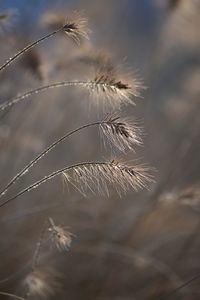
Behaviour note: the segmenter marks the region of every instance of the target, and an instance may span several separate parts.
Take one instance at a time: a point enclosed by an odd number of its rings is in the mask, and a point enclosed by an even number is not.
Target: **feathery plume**
[[[10,15],[8,12],[2,13],[0,11],[0,22],[4,22],[3,21],[8,19]]]
[[[49,221],[50,225],[48,229],[50,233],[50,237],[52,242],[56,247],[59,251],[66,250],[68,250],[71,245],[72,238],[70,238],[74,235],[64,228],[60,226],[55,225],[54,220],[53,222],[52,218],[49,218]]]
[[[45,156],[53,149],[58,145],[63,142],[70,136],[77,132],[81,131],[81,130],[92,126],[99,125],[103,122],[96,122],[94,123],[90,123],[82,126],[65,134],[65,135],[58,139],[40,153],[32,160],[19,172],[18,172],[0,192],[0,197],[1,197],[6,194],[6,193],[11,186],[20,178],[24,176],[39,160]]]
[[[40,15],[39,25],[43,28],[48,28],[50,30],[54,30],[59,27],[63,26],[63,25],[65,22],[66,18],[66,14],[63,10],[61,11],[54,11],[50,10],[52,11],[47,11]]]
[[[141,188],[148,188],[148,183],[152,182],[152,176],[148,174],[149,168],[145,166],[135,166],[129,165],[112,160],[113,161],[102,163],[98,163],[81,165],[76,167],[72,169],[72,174],[65,174],[65,180],[72,184],[74,186],[85,196],[87,190],[89,190],[93,193],[99,192],[97,193],[104,195],[109,195],[108,187],[111,186],[116,189],[119,195],[123,192],[127,192],[128,188],[133,188],[136,192]]]
[[[22,66],[30,71],[35,77],[41,81],[43,78],[43,73],[41,68],[42,64],[42,60],[41,59],[40,54],[36,49],[32,49],[32,51],[25,53]]]
[[[85,47],[78,57],[77,56],[76,61],[83,63],[87,65],[92,66],[96,69],[101,71],[102,72],[112,72],[114,69],[114,67],[111,55],[105,50],[100,50],[93,47]]]
[[[168,192],[164,192],[164,193],[160,195],[159,200],[162,203],[171,204],[178,203],[181,205],[185,205],[189,206],[195,210],[195,209],[198,210],[199,209],[200,199],[200,189],[198,185],[194,184],[195,185],[192,185],[180,190]]]
[[[138,127],[138,125],[127,118],[122,118],[115,114],[112,114],[107,117],[100,125],[103,134],[107,139],[108,143],[113,145],[121,151],[123,152],[128,149],[131,150],[133,149],[134,145],[141,145],[142,141],[141,137],[142,131],[140,127]]]
[[[67,35],[73,39],[77,44],[80,44],[82,38],[89,39],[89,30],[87,26],[87,19],[81,16],[81,14],[77,12],[73,12],[72,16],[67,17],[65,24],[63,27],[63,29]]]
[[[106,137],[108,142],[119,149],[119,150],[123,152],[127,149],[133,149],[133,145],[140,145],[142,142],[140,138],[141,129],[134,125],[126,119],[120,118],[119,116],[115,117],[113,115],[106,117],[106,119],[92,123],[87,124],[80,127],[67,133],[58,139],[40,153],[32,160],[19,172],[12,178],[9,182],[0,192],[0,197],[6,194],[8,190],[17,180],[25,175],[38,161],[49,153],[53,149],[58,145],[66,140],[70,136],[84,129],[94,126],[99,126],[102,131],[102,134]]]
[[[121,78],[112,72],[99,72],[92,81],[88,82],[87,85],[89,88],[90,93],[95,102],[96,105],[105,107],[105,109],[115,109],[119,108],[123,104],[134,104],[132,97],[140,97],[140,90],[142,87],[140,83],[134,78],[124,78],[126,79]]]
[[[42,270],[34,270],[34,271],[28,274],[24,280],[22,284],[26,292],[25,293],[25,298],[32,297],[38,297],[44,299],[48,298],[54,294],[59,287],[60,285],[56,280],[52,274],[46,271]]]
[[[48,34],[28,45],[18,52],[12,57],[7,60],[4,64],[0,66],[0,71],[1,71],[7,67],[18,58],[26,52],[45,40],[55,35],[59,32],[63,31],[67,33],[69,37],[71,37],[78,43],[80,43],[80,39],[81,37],[88,38],[88,31],[86,27],[87,20],[84,18],[78,17],[78,13],[77,15],[77,19],[73,20],[67,19],[67,21],[64,25],[59,28]]]
[[[131,187],[136,191],[140,188],[148,188],[148,183],[153,182],[153,177],[148,173],[150,168],[144,165],[131,166],[113,160],[110,162],[86,162],[80,163],[65,167],[61,169],[57,170],[50,174],[44,177],[27,187],[11,198],[8,199],[1,203],[0,206],[1,207],[10,202],[14,200],[20,196],[34,189],[36,189],[42,184],[58,176],[71,171],[72,177],[66,173],[66,179],[70,182],[73,178],[76,184],[80,186],[80,189],[89,189],[94,193],[93,186],[99,193],[108,194],[108,185],[112,184],[113,186],[118,192],[120,194],[120,190],[125,192]]]
[[[173,10],[177,8],[181,1],[179,0],[170,0],[166,1],[168,2],[168,8],[171,10]]]
[[[5,29],[5,31],[11,28],[15,22],[15,21],[17,14],[17,10],[13,9],[11,9],[4,11],[0,11],[0,31],[4,31]]]
[[[198,185],[192,185],[182,190],[178,195],[178,199],[177,199],[180,203],[184,205],[188,205],[192,207],[198,207],[200,202],[200,189]]]
[[[8,101],[7,101],[0,105],[0,111],[2,111],[9,107],[10,107],[26,99],[33,95],[52,89],[56,88],[73,86],[78,87],[78,86],[83,87],[88,89],[91,97],[91,104],[102,107],[106,109],[112,108],[117,110],[121,104],[134,104],[133,99],[132,101],[132,96],[139,97],[139,89],[141,89],[141,84],[134,79],[132,79],[132,83],[126,82],[120,81],[122,80],[117,80],[106,73],[101,73],[101,75],[97,75],[94,79],[86,81],[67,81],[54,83],[50,84],[31,90],[19,95]]]

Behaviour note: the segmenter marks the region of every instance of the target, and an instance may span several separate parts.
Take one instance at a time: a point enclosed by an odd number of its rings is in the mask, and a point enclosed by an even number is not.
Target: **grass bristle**
[[[100,72],[96,74],[93,80],[92,80],[87,84],[90,89],[91,95],[95,102],[97,106],[103,106],[106,110],[111,109],[118,109],[121,105],[134,104],[133,98],[140,96],[141,85],[135,78],[125,77],[124,79],[119,76],[113,72]]]
[[[50,238],[53,244],[59,251],[66,250],[68,250],[71,244],[73,234],[63,227],[55,225],[54,220],[53,222],[52,218],[49,218],[49,223],[50,225],[48,229],[50,233]]]
[[[142,130],[136,123],[131,120],[127,118],[122,118],[117,115],[113,114],[115,115],[109,115],[100,126],[101,129],[103,134],[103,137],[106,137],[108,144],[113,145],[119,150],[123,152],[127,150],[133,150],[135,145],[141,145],[142,143],[141,134],[142,136]]]
[[[86,18],[82,17],[80,13],[75,12],[75,13],[72,14],[72,16],[67,17],[64,26],[63,24],[63,29],[67,35],[73,39],[77,44],[80,44],[82,39],[85,38],[85,39],[89,39],[89,34],[88,23]]]
[[[120,196],[122,192],[127,192],[128,188],[133,188],[133,190],[137,191],[142,188],[148,188],[148,183],[152,182],[153,180],[152,176],[149,173],[149,167],[142,165],[138,165],[134,166],[112,160],[113,161],[102,163],[87,164],[73,168],[71,174],[66,174],[65,181],[71,182],[83,195],[86,195],[87,190],[89,190],[93,193],[99,192],[97,193],[104,195],[109,195],[108,187],[111,186],[117,191]],[[65,174],[65,172],[62,173]]]

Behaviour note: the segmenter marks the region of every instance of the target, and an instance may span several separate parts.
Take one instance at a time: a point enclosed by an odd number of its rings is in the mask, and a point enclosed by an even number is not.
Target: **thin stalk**
[[[193,281],[194,281],[200,278],[200,272],[198,273],[197,274],[197,275],[193,277],[189,280],[184,283],[175,289],[165,294],[158,299],[159,300],[167,299],[168,298],[172,295],[174,294],[181,289],[185,287]]]
[[[21,300],[26,300],[26,299],[15,295],[10,293],[5,292],[1,292],[0,290],[0,294],[6,296]]]
[[[0,107],[0,111],[2,111],[6,109],[6,108],[11,106],[19,102],[24,99],[29,97],[35,94],[37,94],[43,91],[47,91],[46,90],[58,87],[63,87],[70,86],[83,85],[83,86],[88,84],[88,82],[82,81],[71,81],[67,82],[60,82],[51,84],[34,89],[27,92],[23,94],[17,96],[11,100],[7,102],[2,104]]]
[[[45,221],[43,225],[42,231],[41,231],[39,239],[36,245],[36,247],[33,257],[32,268],[31,266],[32,272],[35,270],[39,263],[39,259],[40,257],[41,251],[43,244],[44,237],[47,227],[46,229],[47,222]]]
[[[31,161],[17,174],[15,175],[7,185],[0,193],[0,196],[1,198],[16,181],[27,173],[31,167],[35,164],[43,157],[55,147],[62,142],[67,138],[73,134],[81,130],[86,128],[104,123],[104,121],[100,121],[98,122],[90,123],[82,126],[76,129],[69,132],[57,140],[49,146]]]
[[[55,171],[39,180],[29,186],[23,190],[21,191],[13,197],[8,199],[1,204],[0,203],[0,207],[1,207],[10,202],[14,200],[20,196],[32,190],[33,189],[37,188],[42,184],[52,179],[58,175],[62,174],[62,172],[66,172],[78,167],[90,165],[108,165],[108,163],[104,162],[82,162],[84,163],[80,163],[65,167],[56,171]]]
[[[18,52],[12,57],[7,60],[1,67],[0,65],[0,72],[7,67],[18,58],[26,52],[31,49],[38,44],[43,41],[58,33],[59,31],[63,30],[63,27],[60,28],[48,34],[32,43],[28,45]]]
[[[91,81],[93,80],[89,81],[67,81],[54,83],[47,85],[28,91],[23,94],[21,94],[6,102],[0,105],[0,111],[2,111],[9,107],[35,94],[51,89],[59,87],[76,86],[84,86],[84,87],[93,89],[99,87],[100,87],[103,89],[105,89],[105,87],[114,89],[115,88],[116,88],[114,84],[112,84],[104,82],[96,82],[95,80]]]

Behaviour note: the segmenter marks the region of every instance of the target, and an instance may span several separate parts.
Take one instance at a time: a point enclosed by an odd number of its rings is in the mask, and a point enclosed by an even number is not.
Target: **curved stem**
[[[0,290],[0,294],[6,296],[21,300],[25,300],[25,298],[20,297],[10,293],[5,292],[1,292]]]
[[[23,94],[17,96],[11,100],[7,102],[0,105],[0,111],[2,111],[6,109],[6,108],[11,106],[17,103],[26,98],[30,97],[32,95],[40,93],[38,92],[46,91],[46,90],[58,87],[74,86],[79,85],[85,85],[89,84],[88,82],[80,81],[70,81],[68,82],[61,82],[55,83],[40,87],[36,89],[31,90]]]
[[[87,124],[80,127],[76,129],[69,132],[57,140],[49,146],[36,157],[25,166],[19,173],[15,175],[7,185],[0,193],[0,197],[2,197],[13,184],[20,178],[28,172],[31,167],[35,164],[50,151],[55,147],[62,142],[68,137],[77,132],[83,129],[93,126],[102,124],[105,121],[100,121],[102,122],[96,122]]]
[[[35,270],[39,263],[40,253],[41,255],[41,249],[43,245],[44,236],[47,228],[46,229],[47,222],[45,221],[43,225],[42,231],[41,231],[39,239],[36,245],[36,248],[33,256],[32,269],[32,273]]]
[[[55,171],[39,180],[34,183],[23,190],[21,191],[13,197],[8,199],[1,204],[0,203],[0,207],[4,206],[4,205],[13,200],[14,200],[25,193],[30,191],[33,189],[37,188],[42,184],[52,179],[58,175],[59,175],[63,172],[69,171],[76,168],[83,166],[90,165],[106,165],[109,163],[103,162],[82,162],[84,163],[80,163],[65,167],[56,171]]]
[[[9,101],[6,102],[0,105],[0,111],[2,111],[11,106],[23,100],[24,99],[36,94],[40,93],[40,92],[59,87],[74,86],[82,86],[93,89],[99,87],[103,89],[106,87],[109,88],[115,88],[115,86],[111,84],[103,82],[97,82],[94,80],[90,80],[92,81],[67,81],[54,83],[37,88],[26,92],[15,97]]]
[[[178,291],[186,286],[191,283],[191,282],[200,278],[200,272],[198,273],[197,274],[197,275],[192,277],[192,278],[181,285],[175,289],[165,294],[159,298],[157,299],[160,300],[167,299],[169,297],[174,294]]]
[[[4,64],[0,66],[0,72],[7,67],[19,57],[26,52],[31,49],[38,44],[48,38],[56,34],[60,31],[63,30],[63,27],[60,28],[48,34],[32,43],[28,45],[24,48],[18,52],[12,57],[7,60]]]

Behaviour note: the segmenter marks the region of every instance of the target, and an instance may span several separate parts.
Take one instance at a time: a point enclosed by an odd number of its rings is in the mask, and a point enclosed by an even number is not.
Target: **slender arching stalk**
[[[30,191],[37,188],[42,184],[50,180],[59,175],[64,173],[67,181],[72,183],[72,178],[65,173],[72,171],[72,175],[77,185],[79,184],[94,192],[92,186],[97,188],[98,193],[103,189],[103,191],[107,192],[108,183],[116,187],[116,191],[120,192],[119,191],[119,187],[125,192],[130,187],[136,191],[140,188],[148,188],[148,183],[152,182],[152,175],[148,174],[149,168],[143,165],[136,165],[134,166],[125,164],[122,162],[113,161],[95,162],[87,162],[77,163],[70,166],[66,166],[51,173],[45,176],[39,180],[22,190],[14,196],[4,201],[0,206],[1,207],[9,202]]]
[[[0,105],[0,112],[11,106],[31,96],[32,95],[40,93],[40,92],[59,87],[76,86],[82,86],[88,89],[90,93],[93,93],[95,100],[96,104],[100,103],[98,104],[109,106],[113,108],[118,108],[123,104],[135,104],[132,100],[132,96],[137,97],[139,96],[138,89],[140,86],[140,84],[133,80],[132,84],[126,83],[111,76],[103,72],[97,75],[91,80],[70,81],[56,82],[43,86],[37,88],[16,96],[12,99],[7,101]]]
[[[19,173],[15,175],[7,185],[0,193],[0,196],[1,198],[16,181],[27,173],[31,167],[35,164],[50,151],[55,147],[62,142],[67,138],[73,134],[83,129],[93,126],[102,124],[105,121],[100,121],[98,122],[90,123],[82,126],[76,129],[69,132],[57,140],[49,146],[36,157],[25,166]]]
[[[41,255],[41,249],[43,245],[44,236],[47,228],[46,229],[47,225],[47,222],[45,221],[42,228],[39,239],[36,245],[36,248],[34,252],[32,266],[31,265],[32,272],[35,270],[39,263],[40,253]]]
[[[168,298],[172,295],[174,294],[181,289],[185,287],[193,281],[199,279],[200,277],[200,272],[198,273],[196,273],[198,274],[194,276],[184,283],[173,290],[165,294],[159,298],[157,299],[159,300],[163,300]]]
[[[25,298],[17,296],[13,294],[5,292],[0,291],[0,294],[6,296],[16,299],[23,300],[27,300]]]
[[[4,64],[0,66],[0,72],[7,67],[18,58],[26,52],[31,49],[38,44],[43,41],[58,33],[58,32],[63,30],[63,27],[60,28],[46,35],[32,43],[28,45],[24,48],[18,52],[12,57],[7,60]]]
[[[19,95],[15,97],[9,101],[6,102],[1,105],[0,106],[0,111],[2,111],[11,106],[23,100],[24,99],[29,97],[35,94],[37,94],[46,90],[55,88],[59,87],[74,86],[78,86],[76,85],[83,86],[87,86],[88,82],[84,81],[68,81],[66,82],[59,82],[43,86],[26,92],[26,93]]]
[[[4,103],[0,105],[0,111],[2,111],[11,106],[31,96],[50,89],[62,87],[75,86],[82,86],[86,88],[90,89],[90,91],[96,91],[96,95],[98,95],[102,90],[104,94],[109,94],[110,91],[116,99],[122,97],[121,91],[122,92],[124,88],[120,86],[121,87],[118,87],[118,83],[113,82],[99,81],[95,78],[96,79],[86,81],[80,80],[82,81],[69,81],[57,82],[43,86],[40,87],[26,92],[17,96],[12,99],[7,101]],[[124,94],[124,99],[126,99],[128,95]],[[126,88],[125,87],[125,92],[126,90],[130,88]]]
[[[38,187],[42,184],[52,179],[58,175],[63,174],[61,173],[66,172],[74,169],[79,167],[93,165],[106,165],[109,163],[103,162],[82,162],[84,163],[80,163],[69,166],[67,166],[52,173],[44,177],[26,188],[11,198],[8,199],[3,202],[0,206],[1,207],[10,202],[14,200],[20,196]]]

